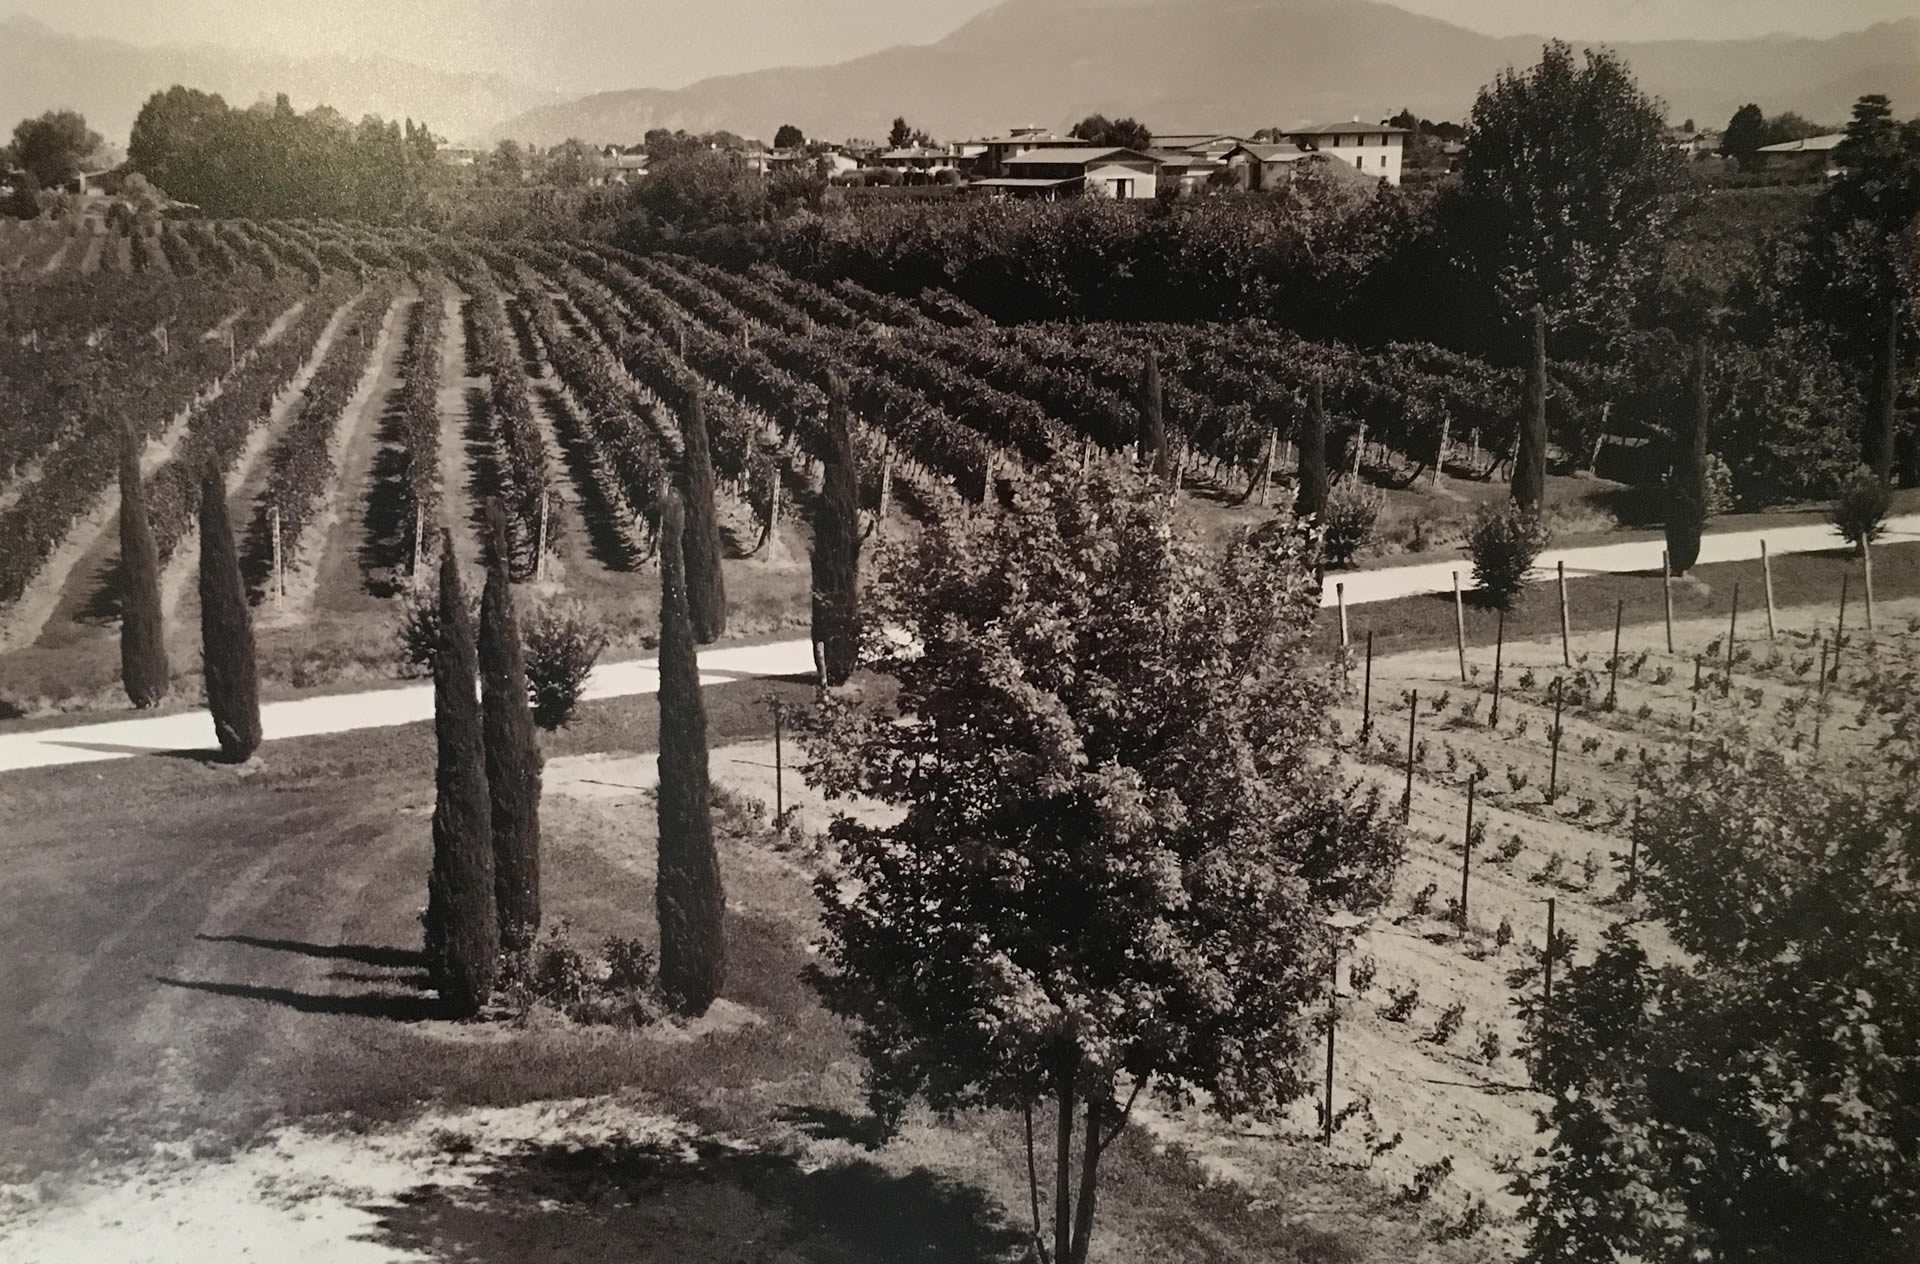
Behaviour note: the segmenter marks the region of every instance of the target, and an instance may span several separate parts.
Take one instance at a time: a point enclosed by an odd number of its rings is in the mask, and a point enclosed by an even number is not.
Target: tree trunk
[[[1071,1166],[1077,1060],[1077,1055],[1064,1058],[1056,1082],[1057,1130],[1056,1161],[1056,1185],[1054,1211],[1055,1231],[1054,1259],[1059,1264],[1068,1264],[1072,1257],[1073,1235]]]
[[[1539,510],[1543,499],[1546,457],[1546,327],[1543,307],[1536,303],[1531,312],[1530,344],[1511,491],[1513,501],[1523,510]]]
[[[1895,451],[1895,408],[1898,392],[1898,355],[1899,303],[1891,303],[1887,315],[1885,336],[1875,349],[1865,444],[1867,461],[1883,485],[1892,486]]]
[[[1299,442],[1299,484],[1295,506],[1295,516],[1304,517],[1319,515],[1324,511],[1329,489],[1327,454],[1327,431],[1322,382],[1316,377],[1310,385],[1308,404]]]
[[[1100,1157],[1100,1132],[1103,1096],[1096,1094],[1088,1098],[1085,1109],[1079,1194],[1074,1219],[1072,1264],[1085,1264],[1090,1244],[1096,1203],[1098,1166]]]

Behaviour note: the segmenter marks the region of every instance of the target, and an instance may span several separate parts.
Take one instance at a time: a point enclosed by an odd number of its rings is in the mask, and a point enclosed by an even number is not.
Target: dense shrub
[[[1322,563],[1334,568],[1349,566],[1356,555],[1371,540],[1378,518],[1385,505],[1384,493],[1349,477],[1338,484],[1327,496],[1320,520],[1322,529]]]
[[[1732,472],[1728,463],[1716,454],[1710,454],[1707,459],[1705,476],[1707,489],[1706,501],[1709,518],[1733,512],[1737,503]]]
[[[1866,545],[1878,539],[1883,532],[1892,507],[1891,491],[1870,468],[1863,465],[1841,487],[1830,514],[1830,519],[1841,534],[1859,553],[1864,554]]]
[[[429,675],[433,671],[440,635],[440,602],[437,590],[423,587],[402,601],[396,634],[403,669]],[[468,597],[469,617],[474,624],[479,622],[480,594],[474,593]]]
[[[1485,506],[1477,513],[1469,529],[1465,550],[1472,561],[1474,582],[1488,603],[1500,609],[1510,608],[1514,599],[1524,591],[1535,560],[1550,542],[1550,533],[1540,515],[1511,504],[1503,507]]]
[[[587,617],[581,606],[548,604],[535,610],[523,626],[527,676],[532,698],[534,721],[543,729],[552,732],[569,723],[583,694],[590,674],[607,643],[606,635]]]

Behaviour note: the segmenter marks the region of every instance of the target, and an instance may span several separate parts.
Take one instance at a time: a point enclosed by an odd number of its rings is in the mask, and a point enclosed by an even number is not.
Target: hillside
[[[437,133],[455,141],[482,136],[498,119],[552,100],[552,95],[503,78],[439,71],[388,58],[290,57],[206,45],[189,48],[148,48],[108,39],[65,36],[24,18],[0,19],[0,118],[7,122],[52,108],[76,107],[110,143],[123,144],[139,108],[151,94],[178,83],[223,95],[231,104],[246,106],[264,95],[285,91],[300,110],[325,101],[353,119],[369,113],[427,121]]]
[[[895,48],[833,66],[779,69],[708,79],[676,91],[645,89],[604,93],[527,112],[496,127],[493,133],[546,144],[574,135],[595,141],[635,139],[650,127],[723,128],[765,137],[784,121],[826,137],[883,135],[897,113],[943,137],[984,136],[1024,122],[1063,125],[1094,111],[1135,115],[1164,130],[1280,126],[1350,117],[1378,118],[1406,106],[1431,117],[1461,117],[1480,86],[1507,65],[1529,63],[1538,57],[1540,37],[1496,38],[1371,0],[1009,0],[932,45]],[[1620,44],[1646,87],[1669,101],[1672,116],[1718,123],[1748,99],[1822,119],[1842,119],[1858,91],[1884,90],[1906,111],[1920,103],[1920,20],[1912,19],[1826,40],[1784,38]]]

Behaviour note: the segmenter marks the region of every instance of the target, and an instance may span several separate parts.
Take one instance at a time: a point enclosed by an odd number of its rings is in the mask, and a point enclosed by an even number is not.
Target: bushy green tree
[[[831,685],[845,684],[857,665],[860,626],[858,580],[861,541],[858,519],[858,477],[844,382],[836,376],[829,381],[828,452],[824,467],[823,490],[813,506],[811,566],[812,580],[812,640],[822,646],[827,681]]]
[[[224,756],[233,763],[244,762],[256,752],[262,741],[255,644],[247,598],[227,509],[225,480],[216,468],[209,468],[202,482],[199,522],[199,587],[205,691],[218,742]]]
[[[510,555],[504,510],[497,498],[487,505],[489,537],[488,574],[482,598],[478,651],[497,919],[502,950],[518,955],[531,948],[541,923],[540,823],[539,816],[543,760],[534,728],[527,673],[510,582]]]
[[[1537,1085],[1550,1095],[1540,1160],[1520,1178],[1533,1260],[1588,1262],[1803,1264],[1832,1260],[1900,1264],[1913,1259],[1920,1214],[1920,973],[1913,970],[1913,946],[1920,938],[1920,817],[1916,815],[1915,683],[1901,678],[1879,695],[1891,728],[1867,759],[1808,759],[1804,718],[1782,727],[1770,712],[1764,731],[1733,730],[1711,753],[1652,767],[1639,799],[1639,888],[1648,913],[1686,954],[1656,965],[1629,926],[1615,927],[1592,962],[1572,968],[1556,988],[1550,1018],[1533,1023],[1531,1060]]]
[[[874,1109],[891,1120],[916,1093],[941,1112],[999,1106],[1032,1115],[1051,1102],[1056,1136],[1052,1259],[1066,1264],[1088,1258],[1101,1160],[1140,1092],[1206,1101],[1223,1116],[1271,1117],[1309,1088],[1301,1058],[1312,1038],[1302,1010],[1323,996],[1329,941],[1317,918],[1334,908],[1373,909],[1386,895],[1403,843],[1375,796],[1355,794],[1324,753],[1333,739],[1332,684],[1312,642],[1320,603],[1310,534],[1284,516],[1221,555],[1168,523],[1151,481],[1116,471],[1082,478],[1050,466],[1022,487],[1022,503],[985,526],[941,523],[883,555],[863,664],[897,685],[897,696],[827,698],[815,719],[810,777],[831,794],[864,794],[902,811],[890,824],[841,818],[831,827],[840,865],[816,883],[826,937],[819,985],[830,1008],[854,1021]]]
[[[80,172],[84,161],[101,149],[102,137],[88,127],[84,116],[73,110],[46,111],[37,118],[22,119],[14,128],[9,148],[13,162],[30,174],[40,187],[57,187]]]
[[[1723,132],[1721,153],[1740,162],[1743,166],[1752,161],[1759,148],[1769,143],[1766,119],[1759,105],[1750,103],[1739,108],[1732,116]]]
[[[443,531],[441,551],[439,641],[434,657],[436,760],[436,801],[432,824],[433,854],[425,919],[425,958],[431,980],[451,1017],[471,1017],[488,999],[496,977],[500,944],[494,876],[490,802],[474,631],[450,531]]]
[[[806,142],[805,134],[799,127],[792,124],[782,124],[776,131],[772,144],[777,149],[791,149],[803,146]]]
[[[121,627],[120,642],[123,685],[131,703],[140,710],[156,706],[167,694],[171,675],[167,657],[157,549],[148,514],[140,463],[141,441],[130,427],[123,428],[119,462],[121,579]]]
[[[1094,146],[1125,148],[1140,151],[1146,151],[1153,143],[1152,133],[1145,125],[1132,118],[1109,119],[1105,115],[1096,113],[1080,121],[1069,132],[1069,136],[1083,140]]]
[[[1470,116],[1458,188],[1447,195],[1446,216],[1486,299],[1499,311],[1523,311],[1543,303],[1552,328],[1597,336],[1622,324],[1635,295],[1653,275],[1665,229],[1673,218],[1686,185],[1684,161],[1667,141],[1663,107],[1640,90],[1625,60],[1613,51],[1587,49],[1581,62],[1567,43],[1548,43],[1538,64],[1525,71],[1506,70],[1479,93]]]
[[[704,400],[698,392],[689,397],[682,422],[683,460],[681,487],[685,513],[684,557],[690,614],[697,643],[706,644],[717,640],[726,630],[728,611],[723,569],[723,543],[717,515],[715,481]]]
[[[706,722],[682,556],[685,515],[677,496],[668,495],[662,505],[660,537],[661,611],[659,716],[658,853],[656,900],[660,931],[659,981],[663,993],[675,1013],[694,1018],[706,1012],[724,985],[726,958],[724,887],[713,836]]]

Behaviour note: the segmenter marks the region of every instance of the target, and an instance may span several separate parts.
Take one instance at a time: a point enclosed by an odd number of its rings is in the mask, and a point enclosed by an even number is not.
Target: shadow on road
[[[407,1250],[478,1264],[532,1259],[609,1260],[646,1264],[699,1260],[800,1260],[855,1264],[970,1264],[1014,1258],[1025,1239],[983,1193],[921,1169],[899,1176],[866,1159],[810,1170],[794,1155],[738,1149],[715,1140],[662,1144],[619,1139],[592,1146],[540,1145],[506,1156],[468,1190],[423,1186],[393,1204],[368,1208],[380,1218],[379,1241]]]
[[[229,982],[185,980],[153,975],[155,983],[237,999],[262,1001],[282,1005],[303,1013],[386,1019],[404,1022],[418,1022],[444,1016],[443,1007],[437,997],[431,995],[381,993],[345,994],[321,994],[301,992],[290,989]]]
[[[418,950],[353,944],[322,945],[299,941],[243,935],[214,935],[200,934],[195,937],[202,942],[230,943],[276,951],[288,952],[321,959],[350,961],[369,966],[397,969],[425,969],[424,955]]]

